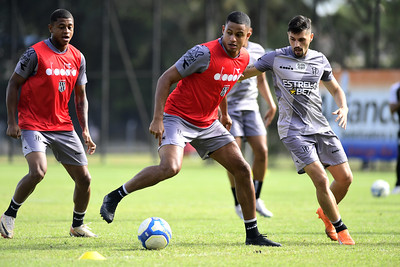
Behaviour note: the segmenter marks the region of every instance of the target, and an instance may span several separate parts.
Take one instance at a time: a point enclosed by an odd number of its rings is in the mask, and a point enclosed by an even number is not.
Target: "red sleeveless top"
[[[169,96],[166,102],[165,109],[165,113],[178,116],[193,124],[198,127],[205,128],[211,125],[218,117],[218,107],[223,98],[231,89],[249,63],[249,55],[246,49],[242,48],[238,57],[232,58],[227,54],[217,39],[203,44],[209,48],[210,52],[210,63],[208,69],[202,73],[194,73],[182,79],[174,90]]]
[[[81,63],[81,52],[70,44],[67,50],[64,54],[58,54],[52,50],[42,41],[32,46],[37,54],[38,64],[37,73],[27,79],[21,88],[21,92],[18,107],[18,119],[20,128],[26,130],[49,131],[69,131],[73,130],[73,125],[69,114],[68,103],[77,80]]]

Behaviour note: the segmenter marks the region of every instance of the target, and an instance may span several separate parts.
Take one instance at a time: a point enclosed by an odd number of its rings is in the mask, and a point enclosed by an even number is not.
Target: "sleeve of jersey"
[[[182,77],[186,77],[194,73],[200,73],[204,72],[208,68],[210,61],[210,51],[206,46],[202,45],[196,45],[185,53],[175,64],[175,66]]]
[[[268,52],[259,58],[254,64],[255,68],[260,71],[263,72],[274,69],[273,68],[273,65],[276,53],[275,51],[270,51],[272,52]]]
[[[332,68],[328,60],[325,55],[322,55],[323,65],[323,74],[321,78],[322,81],[331,81],[333,78]]]
[[[81,63],[79,71],[79,74],[77,78],[76,85],[83,85],[87,83],[88,82],[86,72],[86,61],[84,56],[81,52]]]
[[[34,74],[36,70],[38,62],[37,57],[35,50],[31,47],[29,47],[20,58],[16,66],[14,72],[26,79],[30,76]]]

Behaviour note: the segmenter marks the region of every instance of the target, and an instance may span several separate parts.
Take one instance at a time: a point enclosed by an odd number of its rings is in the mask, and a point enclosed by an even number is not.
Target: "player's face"
[[[74,22],[72,18],[57,18],[59,19],[55,22],[49,25],[49,30],[51,34],[51,40],[54,45],[61,51],[64,51],[69,43],[73,35],[74,31]]]
[[[243,24],[239,24],[231,22],[226,23],[228,24],[222,26],[222,42],[226,50],[231,57],[235,57],[239,54],[240,50],[244,45],[248,38],[250,37],[251,33],[249,27],[247,27]]]
[[[309,31],[310,30],[305,30],[301,32],[296,34],[291,32],[288,32],[288,39],[295,56],[300,58],[305,56],[308,50],[310,44],[313,39],[314,34]]]

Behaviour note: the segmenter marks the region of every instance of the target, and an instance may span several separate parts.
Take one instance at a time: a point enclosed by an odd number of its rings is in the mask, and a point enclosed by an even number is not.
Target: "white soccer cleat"
[[[4,214],[1,216],[0,223],[0,232],[2,237],[7,238],[12,238],[14,234],[14,228],[15,218]]]
[[[392,191],[392,194],[400,194],[400,186],[395,186]]]
[[[70,231],[70,236],[75,237],[97,237],[97,235],[90,231],[92,230],[85,224],[82,225],[77,227],[72,228],[74,227],[71,226]]]
[[[244,219],[243,218],[242,210],[240,204],[236,205],[235,206],[235,211],[237,215],[238,215],[240,219]]]
[[[266,208],[264,202],[264,201],[259,198],[257,199],[256,200],[256,211],[261,215],[269,218],[273,216],[273,213]]]

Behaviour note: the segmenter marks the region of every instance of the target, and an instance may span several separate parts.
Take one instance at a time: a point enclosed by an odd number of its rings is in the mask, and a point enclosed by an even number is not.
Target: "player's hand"
[[[97,146],[96,145],[93,141],[90,135],[87,131],[83,131],[82,134],[83,139],[86,146],[88,147],[87,152],[90,155],[94,154]]]
[[[335,122],[337,122],[339,121],[338,125],[344,129],[346,129],[347,123],[348,108],[347,107],[343,107],[336,110],[337,111],[332,112],[333,115],[337,115]]]
[[[21,130],[19,126],[17,125],[19,124],[9,124],[6,131],[6,135],[11,137],[14,138],[19,139],[21,135]]]
[[[228,114],[226,115],[222,115],[222,113],[219,119],[222,125],[229,131],[230,131],[232,125],[232,121],[229,115]]]
[[[163,120],[162,118],[160,119],[153,119],[149,127],[149,131],[153,136],[154,134],[155,138],[159,140],[159,147],[161,144],[162,138],[164,131],[164,127]]]

